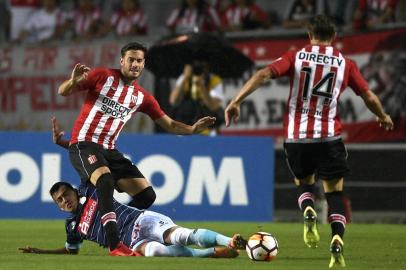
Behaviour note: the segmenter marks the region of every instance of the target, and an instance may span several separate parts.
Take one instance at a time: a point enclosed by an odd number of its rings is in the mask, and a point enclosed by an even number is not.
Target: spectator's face
[[[78,196],[76,192],[74,190],[70,189],[65,186],[61,186],[56,192],[52,194],[52,197],[55,202],[61,210],[68,212],[73,212],[77,209],[79,202]]]
[[[123,58],[122,57],[120,61],[121,67],[121,72],[124,77],[130,80],[134,80],[138,78],[141,74],[145,64],[145,56],[143,51],[141,50],[131,50],[127,51]]]

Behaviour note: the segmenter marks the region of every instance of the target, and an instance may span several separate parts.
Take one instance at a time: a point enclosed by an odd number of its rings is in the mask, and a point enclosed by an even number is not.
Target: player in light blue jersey
[[[143,211],[120,203],[114,200],[113,204],[117,219],[117,225],[119,233],[120,244],[130,247],[133,251],[135,256],[197,257],[230,258],[238,257],[238,249],[245,249],[246,242],[238,233],[231,238],[207,229],[189,229],[178,226],[167,216],[151,211]],[[98,209],[98,199],[95,186],[82,184],[77,190],[67,182],[57,182],[50,188],[50,195],[61,210],[72,214],[66,219],[66,230],[67,236],[65,247],[52,250],[35,248],[29,246],[19,249],[25,253],[52,254],[77,254],[84,240],[89,240],[97,243],[107,248],[106,234],[102,224],[102,219],[109,218],[101,215]],[[188,245],[198,245],[201,249],[185,247]]]

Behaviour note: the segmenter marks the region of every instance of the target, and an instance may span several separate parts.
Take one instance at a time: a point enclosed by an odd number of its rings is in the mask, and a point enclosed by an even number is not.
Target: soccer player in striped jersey
[[[238,249],[245,249],[245,242],[238,233],[231,238],[207,229],[190,229],[178,226],[167,216],[151,211],[141,210],[121,204],[113,199],[114,210],[117,215],[117,225],[119,233],[120,243],[130,247],[133,256],[193,257],[233,258],[239,255]],[[19,249],[25,253],[50,254],[77,254],[84,240],[94,241],[104,247],[108,246],[106,235],[102,222],[103,216],[98,209],[98,193],[93,185],[82,183],[78,190],[66,182],[57,182],[50,188],[50,194],[59,208],[72,214],[66,220],[66,230],[67,236],[65,247],[57,249],[41,249],[29,246]],[[185,247],[188,245],[198,245],[200,249]]]
[[[79,91],[88,91],[80,113],[74,125],[68,148],[71,162],[79,174],[83,183],[89,182],[96,187],[99,199],[98,207],[102,215],[102,222],[110,249],[114,250],[119,242],[116,215],[113,209],[113,194],[114,188],[128,193],[133,199],[129,205],[141,209],[146,209],[155,201],[156,195],[149,182],[132,162],[124,157],[122,153],[115,149],[115,142],[126,122],[137,112],[142,112],[146,114],[166,131],[180,135],[197,134],[215,123],[215,117],[203,117],[191,126],[173,120],[163,112],[155,98],[139,85],[137,81],[144,68],[147,48],[139,43],[134,42],[126,45],[121,49],[120,69],[100,68],[91,69],[80,63],[76,64],[69,79],[65,81],[59,86],[58,93],[63,96],[67,96]],[[131,254],[125,245],[121,245],[122,255]]]
[[[310,247],[316,247],[319,241],[319,236],[316,223],[317,215],[314,209],[314,195],[316,175],[322,182],[329,209],[328,217],[332,232],[332,238],[330,246],[331,257],[329,267],[336,265],[345,266],[343,251],[343,239],[346,222],[345,211],[343,200],[343,178],[349,171],[347,163],[347,153],[341,137],[341,125],[337,111],[338,98],[348,85],[357,95],[361,97],[369,110],[376,115],[379,125],[386,130],[392,130],[394,126],[391,118],[384,110],[379,99],[369,88],[367,83],[354,62],[343,56],[339,50],[332,46],[336,33],[334,25],[326,15],[318,15],[312,19],[308,26],[308,32],[310,44],[300,49],[287,52],[268,66],[258,71],[249,79],[227,107],[225,111],[226,126],[230,125],[232,121],[237,121],[240,113],[240,105],[246,97],[268,80],[288,75],[290,79],[290,92],[284,119],[284,147],[289,167],[295,177],[295,181],[298,186],[298,204],[304,215],[304,242]]]

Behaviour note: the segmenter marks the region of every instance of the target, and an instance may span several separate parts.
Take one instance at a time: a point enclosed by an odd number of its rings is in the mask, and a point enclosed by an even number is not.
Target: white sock
[[[194,249],[182,246],[178,246],[174,245],[166,246],[158,242],[148,242],[145,247],[145,256],[148,257],[211,257],[214,253],[214,248],[202,249]]]

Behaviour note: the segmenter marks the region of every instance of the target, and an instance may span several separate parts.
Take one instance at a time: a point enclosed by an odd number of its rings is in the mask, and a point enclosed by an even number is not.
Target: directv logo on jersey
[[[81,216],[80,222],[78,226],[79,230],[82,234],[87,235],[88,231],[89,228],[93,219],[95,212],[97,208],[97,201],[93,200],[94,199],[89,199],[88,203],[85,206]]]
[[[300,52],[298,55],[298,59],[300,60],[304,60],[318,63],[323,64],[337,66],[341,66],[341,65],[343,61],[344,60],[334,56],[329,56],[322,54],[310,53],[304,52]]]
[[[130,112],[130,109],[111,99],[107,97],[103,97],[102,102],[101,110],[106,114],[110,114],[112,116],[116,118],[119,118],[123,120]]]

